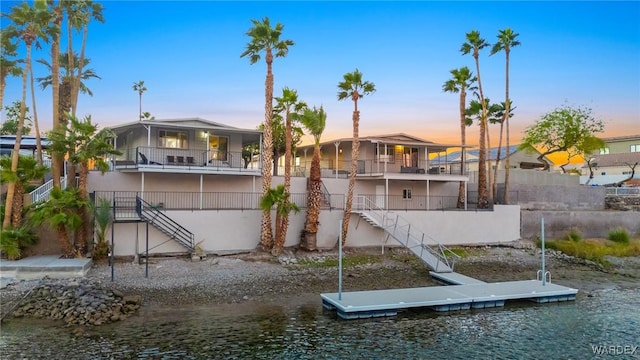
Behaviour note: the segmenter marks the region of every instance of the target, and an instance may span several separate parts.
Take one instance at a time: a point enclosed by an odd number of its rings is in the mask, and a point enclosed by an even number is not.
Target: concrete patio
[[[39,256],[34,256],[14,261],[8,260],[0,260],[0,288],[3,288],[15,280],[23,280],[38,279],[46,277],[53,278],[63,278],[84,277],[92,265],[92,260],[88,258],[66,259],[56,255],[41,255]]]

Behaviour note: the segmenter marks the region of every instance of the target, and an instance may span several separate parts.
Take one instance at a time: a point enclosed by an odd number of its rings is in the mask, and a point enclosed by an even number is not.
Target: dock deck
[[[431,308],[437,311],[449,311],[498,307],[504,306],[506,300],[531,300],[539,303],[556,302],[575,300],[578,290],[555,284],[547,283],[543,286],[541,281],[533,280],[487,283],[461,275],[463,277],[449,276],[453,273],[447,273],[449,280],[461,281],[466,280],[466,284],[443,286],[347,292],[337,293],[331,293],[321,294],[324,309],[337,311],[338,316],[344,319],[354,319],[397,315],[399,310],[411,308]]]

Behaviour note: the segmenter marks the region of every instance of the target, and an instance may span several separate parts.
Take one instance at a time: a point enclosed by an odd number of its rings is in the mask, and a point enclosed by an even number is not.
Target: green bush
[[[580,242],[578,241],[582,240],[582,236],[580,232],[576,229],[572,229],[568,234],[567,236],[567,240],[571,240],[575,242]]]
[[[630,242],[630,236],[626,229],[622,228],[618,228],[611,230],[608,234],[608,239],[614,242],[624,244],[629,244]]]
[[[24,227],[3,229],[0,236],[0,251],[10,260],[16,260],[21,258],[22,254],[22,250],[36,243],[38,239],[36,235],[30,230]]]

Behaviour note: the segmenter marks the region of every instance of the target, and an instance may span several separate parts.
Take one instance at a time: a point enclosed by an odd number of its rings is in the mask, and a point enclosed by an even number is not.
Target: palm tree
[[[509,28],[499,31],[498,37],[498,42],[493,45],[490,55],[494,55],[500,51],[504,50],[505,54],[505,74],[506,72],[505,81],[505,102],[506,106],[505,111],[505,116],[503,122],[506,126],[506,147],[509,148],[510,144],[509,117],[506,115],[511,114],[510,108],[511,104],[509,96],[509,67],[510,51],[512,47],[520,46],[520,42],[516,38],[519,34],[514,32]],[[505,177],[504,200],[505,204],[509,204],[509,184],[510,162],[509,156],[507,157],[505,163]],[[502,124],[501,126],[500,138],[502,138]]]
[[[487,180],[486,157],[486,147],[485,140],[487,129],[487,110],[482,87],[479,63],[479,51],[489,45],[480,35],[479,31],[473,30],[465,35],[467,42],[461,46],[461,51],[464,56],[471,53],[475,61],[478,86],[480,102],[482,109],[482,114],[480,122],[479,147],[478,191],[478,208],[487,208],[489,203],[487,196]]]
[[[53,1],[47,3],[51,6],[50,11],[52,15],[51,20],[52,24],[51,28],[52,32],[51,59],[52,106],[52,126],[53,130],[59,130],[66,122],[64,115],[60,115],[60,95],[59,97],[60,87],[59,71],[60,69],[59,60],[60,48],[61,26],[63,19],[63,13],[62,0],[58,0],[57,4]],[[63,166],[64,160],[63,156],[54,155],[52,158],[51,169],[54,187],[60,188],[61,177],[63,174]]]
[[[62,78],[71,78],[74,74],[80,63],[78,55],[74,54],[74,61],[73,62],[76,69],[70,69],[69,58],[66,53],[61,53],[59,56],[58,63],[61,64],[60,69],[60,74]],[[90,95],[88,96],[93,96],[92,92],[83,81],[89,80],[94,78],[101,79],[101,77],[96,73],[94,69],[84,69],[80,77],[81,81],[79,85],[79,89],[80,93]],[[45,89],[52,84],[52,75],[46,75],[48,76],[36,78],[42,89]],[[52,74],[53,66],[45,59],[38,59],[37,62],[45,66]],[[84,59],[83,67],[90,64],[91,60],[89,57]]]
[[[469,69],[469,68],[465,66],[458,69],[450,70],[452,77],[443,84],[443,92],[458,93],[460,94],[459,106],[461,141],[462,148],[461,151],[460,175],[464,175],[464,168],[466,164],[465,157],[466,159],[466,127],[470,125],[465,115],[466,97],[468,91],[473,91],[477,89],[473,84],[477,79]],[[465,189],[464,182],[459,182],[459,191],[457,203],[457,208],[464,208],[466,194],[465,193]]]
[[[317,240],[316,235],[318,231],[320,207],[320,203],[322,199],[322,192],[321,188],[322,184],[320,165],[320,139],[326,124],[326,113],[321,105],[320,109],[305,109],[301,117],[300,121],[314,138],[314,149],[309,178],[309,183],[307,191],[307,210],[305,222],[304,235],[300,245],[303,248],[310,251],[316,250],[317,246]]]
[[[16,172],[11,172],[11,158],[7,156],[0,157],[0,177],[3,183],[15,182],[15,199],[13,202],[12,217],[11,224],[13,228],[19,227],[22,222],[22,216],[24,205],[23,197],[30,184],[34,180],[42,179],[48,170],[47,168],[38,164],[35,158],[29,156],[19,155],[18,167]]]
[[[69,69],[77,69],[77,73],[75,73],[71,80],[71,114],[75,116],[80,88],[80,82],[84,64],[86,43],[88,35],[88,27],[92,18],[103,23],[104,19],[102,13],[103,9],[101,3],[95,3],[91,0],[85,0],[81,1],[67,1],[62,4],[67,14],[67,52]],[[74,59],[75,53],[73,50],[73,30],[82,31],[82,42],[79,61],[79,66],[74,66]]]
[[[48,223],[53,226],[56,232],[65,256],[70,258],[82,255],[81,250],[77,249],[74,243],[72,243],[72,235],[82,226],[83,221],[78,209],[86,208],[91,205],[86,201],[81,201],[78,195],[78,189],[74,188],[69,188],[64,190],[54,187],[50,193],[50,198],[35,209],[30,219],[36,224]]]
[[[267,68],[265,83],[265,115],[262,152],[263,156],[262,179],[263,196],[266,196],[271,187],[271,167],[273,148],[272,118],[273,114],[273,97],[274,79],[272,69],[274,57],[283,57],[287,55],[289,46],[294,46],[293,40],[279,40],[284,26],[280,23],[276,23],[275,27],[271,27],[269,19],[270,18],[266,17],[261,21],[251,19],[253,25],[246,34],[252,39],[247,45],[245,50],[239,57],[248,57],[251,64],[256,64],[260,59],[263,51]],[[271,220],[270,211],[263,211],[261,230],[261,246],[267,249],[271,248],[273,244],[273,235],[271,229]]]
[[[296,91],[285,87],[281,97],[275,98],[277,104],[275,110],[279,112],[284,112],[285,126],[285,140],[284,189],[285,193],[290,193],[291,181],[291,166],[293,147],[293,122],[299,120],[300,114],[307,106],[304,102],[298,100],[298,95]],[[280,219],[282,220],[280,237],[275,238],[276,248],[281,248],[285,242],[288,228],[289,219],[287,213]]]
[[[353,193],[355,185],[355,180],[357,171],[359,148],[359,124],[360,114],[358,108],[358,101],[359,99],[376,91],[374,83],[367,81],[363,81],[361,72],[356,68],[355,72],[348,73],[343,76],[343,81],[338,84],[339,91],[338,96],[339,101],[347,99],[351,99],[354,104],[354,109],[352,117],[353,125],[352,156],[352,163],[349,178],[349,185],[342,227],[342,244],[346,243],[349,222],[353,199]]]
[[[6,80],[8,76],[20,76],[22,73],[22,68],[18,65],[24,61],[21,59],[14,59],[17,55],[17,44],[16,40],[18,36],[16,29],[12,26],[8,26],[5,28],[0,30],[0,109],[2,109],[4,103],[3,102],[4,91],[6,86]]]
[[[143,80],[138,81],[140,82],[134,83],[133,84],[133,90],[139,93],[139,120],[143,120],[142,107],[142,94],[147,91],[147,89],[144,84]]]
[[[69,126],[63,131],[54,131],[50,132],[49,137],[52,143],[51,150],[52,154],[67,154],[69,162],[75,165],[79,171],[78,184],[78,196],[80,201],[84,203],[88,203],[87,181],[90,164],[103,173],[107,171],[109,167],[105,159],[110,155],[118,155],[121,153],[113,149],[112,140],[114,136],[112,132],[104,129],[99,131],[97,124],[92,123],[90,115],[81,120],[73,116],[69,116]],[[85,227],[80,227],[77,244],[78,250],[83,254],[86,247],[86,236],[87,232]],[[84,224],[89,224],[89,219],[88,208],[79,208]]]
[[[43,36],[44,32],[44,25],[48,23],[50,15],[46,10],[46,4],[42,2],[36,2],[33,8],[25,2],[13,7],[11,12],[8,16],[15,26],[17,33],[26,46],[26,52],[25,69],[22,74],[22,98],[20,114],[12,158],[11,171],[15,173],[17,170],[19,158],[19,152],[26,112],[26,101],[27,77],[31,70],[31,53],[33,43]],[[14,199],[16,182],[9,182],[7,188],[5,214],[3,221],[3,227],[7,227],[11,224],[12,206]]]
[[[492,109],[493,113],[489,121],[491,123],[500,123],[500,134],[496,158],[496,166],[494,169],[494,174],[492,186],[493,192],[497,197],[497,185],[498,167],[497,165],[501,159],[502,141],[503,127],[505,122],[513,116],[513,110],[516,109],[511,107],[511,101],[509,101],[509,105],[502,101],[500,104],[494,104]],[[509,158],[509,145],[507,142],[505,158],[505,162],[508,164],[510,159]],[[507,109],[509,109],[510,113],[507,113]],[[506,205],[506,200],[503,199],[503,200]],[[492,111],[488,111],[491,113]]]
[[[298,212],[299,210],[296,204],[289,201],[290,194],[286,192],[283,185],[278,185],[275,189],[271,189],[262,197],[260,205],[263,211],[271,211],[272,206],[276,206],[276,219],[275,221],[276,225],[275,234],[277,239],[284,238],[283,232],[287,230],[282,228],[283,223],[282,218],[287,216],[291,211]],[[285,243],[276,242],[272,250],[272,254],[275,256],[279,255],[282,251]]]

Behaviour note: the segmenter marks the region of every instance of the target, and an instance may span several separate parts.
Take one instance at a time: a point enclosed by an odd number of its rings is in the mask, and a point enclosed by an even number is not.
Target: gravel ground
[[[250,301],[272,302],[287,297],[337,291],[338,273],[336,266],[319,266],[321,262],[337,259],[337,251],[318,252],[286,251],[283,255],[276,259],[265,253],[254,252],[245,254],[224,256],[210,256],[200,261],[180,258],[150,259],[149,264],[149,276],[145,279],[145,265],[122,261],[116,263],[114,270],[115,281],[111,283],[111,268],[106,264],[94,264],[86,277],[105,287],[115,288],[128,295],[140,295],[143,299],[143,306],[225,303],[236,303]],[[364,249],[346,249],[345,255],[365,259],[360,265],[345,266],[343,273],[343,290],[364,290],[439,285],[430,278],[427,267],[405,249],[389,249],[381,256],[379,248]],[[551,251],[547,255],[547,268],[551,273],[553,282],[576,288],[587,294],[597,290],[615,288],[640,288],[640,258],[612,258],[613,267],[605,269],[598,265]],[[499,281],[533,279],[540,266],[540,251],[524,241],[507,247],[479,247],[466,249],[467,253],[456,265],[457,272],[489,282]],[[45,279],[15,282],[0,291],[0,301],[3,315],[15,300],[22,297]]]

